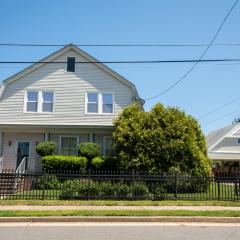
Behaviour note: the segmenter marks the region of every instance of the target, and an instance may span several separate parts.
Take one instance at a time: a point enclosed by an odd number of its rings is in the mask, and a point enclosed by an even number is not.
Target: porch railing
[[[20,163],[18,167],[15,172],[14,190],[15,191],[17,190],[18,186],[21,182],[22,178],[22,173],[23,175],[26,171],[27,163],[27,157],[24,157]]]
[[[2,172],[3,168],[3,162],[4,158],[2,156],[0,159],[0,172]]]

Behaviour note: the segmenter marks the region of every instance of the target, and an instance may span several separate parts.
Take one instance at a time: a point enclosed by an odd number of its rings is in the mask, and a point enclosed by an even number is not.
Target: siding
[[[76,64],[76,72],[66,72],[66,64],[52,63],[54,64],[47,64],[17,80],[7,85],[0,102],[0,124],[21,124],[62,125],[111,126],[113,120],[122,110],[126,106],[132,103],[132,98],[135,96],[133,90],[128,86],[113,77],[93,64]],[[23,113],[24,97],[24,93],[26,89],[41,90],[53,90],[55,95],[54,109],[55,109],[54,113]],[[85,91],[113,92],[115,95],[115,116],[111,115],[95,115],[85,114]],[[67,56],[74,56],[77,61],[87,61],[74,51],[71,50],[55,60],[56,61],[66,61]]]
[[[30,143],[30,157],[32,157],[36,159],[36,165],[38,165],[40,160],[40,156],[36,153],[35,148],[36,142],[42,142],[44,139],[44,134],[36,133],[3,133],[3,150],[4,164],[4,168],[7,169],[15,169],[16,167],[17,153],[17,141],[29,141]],[[10,147],[8,143],[10,141],[11,141],[11,145]]]

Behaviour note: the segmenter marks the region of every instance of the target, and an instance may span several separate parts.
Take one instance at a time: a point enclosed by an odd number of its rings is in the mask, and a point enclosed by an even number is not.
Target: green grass
[[[178,211],[173,210],[169,211],[165,210],[158,211],[154,210],[74,210],[52,211],[32,211],[26,210],[28,211],[17,210],[19,211],[0,211],[0,217],[36,217],[59,216],[190,216],[213,217],[240,217],[240,212],[236,211],[190,211],[176,210]]]
[[[148,200],[136,201],[131,201],[109,200],[74,200],[70,201],[64,200],[0,200],[0,205],[34,205],[57,206],[61,206],[59,205],[67,206],[71,206],[75,205],[80,206],[80,205],[93,206],[233,206],[237,207],[238,205],[240,208],[240,201],[235,201],[237,202],[231,201],[186,201],[181,200],[173,201],[175,200],[165,201],[152,201]]]

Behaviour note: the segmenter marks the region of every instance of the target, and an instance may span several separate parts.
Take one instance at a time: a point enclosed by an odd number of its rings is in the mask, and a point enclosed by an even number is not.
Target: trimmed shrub
[[[36,152],[42,157],[52,155],[56,152],[57,145],[56,142],[52,141],[47,141],[39,143],[36,147]]]
[[[100,145],[96,143],[88,142],[84,142],[78,145],[79,149],[78,147],[79,154],[80,156],[85,157],[90,161],[94,158],[100,155]]]
[[[69,156],[57,155],[54,155],[50,156],[46,156],[42,158],[42,164],[44,169],[48,171],[57,171],[61,170],[72,171],[76,171],[83,172],[86,170],[87,160],[85,157]]]
[[[92,159],[92,165],[93,169],[98,170],[103,170],[104,165],[105,163],[105,159],[101,157],[96,157]]]
[[[117,170],[116,159],[114,157],[106,156],[104,157],[96,157],[92,159],[92,168],[95,170],[106,170],[110,171],[113,170]]]

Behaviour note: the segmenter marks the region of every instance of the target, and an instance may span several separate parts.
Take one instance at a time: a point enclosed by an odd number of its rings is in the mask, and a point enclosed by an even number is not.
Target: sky
[[[187,0],[114,0],[50,0],[33,1],[29,0],[2,0],[0,8],[0,43],[66,44],[72,43],[77,44],[208,44],[225,16],[235,0],[203,0],[199,1]],[[232,123],[233,119],[240,116],[240,63],[200,63],[186,79],[173,89],[161,97],[145,102],[145,111],[150,110],[153,105],[160,102],[166,106],[172,106],[177,107],[192,115],[197,119],[201,116],[230,101],[239,97],[234,103],[206,117],[199,120],[203,130],[206,133]],[[191,67],[193,63],[172,63],[170,64],[109,64],[108,66],[135,84],[141,98],[147,98],[155,95],[163,91],[176,81]],[[100,61],[165,60],[188,59],[198,59],[205,47],[95,47],[80,47],[85,51]],[[0,61],[37,61],[59,49],[59,47],[12,47],[0,46]],[[240,17],[240,2],[231,14],[214,43],[240,43],[240,33],[239,29]],[[231,58],[240,58],[240,45],[238,46],[211,46],[204,59]],[[4,80],[27,66],[22,64],[0,64],[0,81]]]

